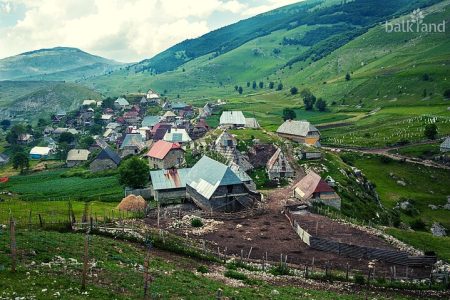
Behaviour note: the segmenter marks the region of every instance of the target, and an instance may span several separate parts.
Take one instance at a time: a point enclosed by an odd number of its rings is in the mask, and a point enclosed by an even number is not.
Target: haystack
[[[142,196],[136,196],[132,194],[122,199],[122,200],[117,207],[119,210],[128,211],[142,211],[147,207],[147,203],[146,202]]]

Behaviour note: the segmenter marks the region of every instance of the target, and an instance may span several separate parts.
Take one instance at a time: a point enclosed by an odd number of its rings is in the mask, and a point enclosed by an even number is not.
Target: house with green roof
[[[207,156],[203,156],[191,169],[188,174],[186,180],[186,187],[187,197],[199,207],[207,211],[235,211],[251,207],[255,201],[259,198],[259,194],[251,191],[242,180],[242,174],[237,174],[228,166],[212,159]]]

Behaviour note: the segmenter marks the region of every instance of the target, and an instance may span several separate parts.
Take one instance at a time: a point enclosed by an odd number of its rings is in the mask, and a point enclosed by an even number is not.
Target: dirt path
[[[419,158],[413,158],[406,156],[398,154],[391,153],[388,151],[397,150],[406,147],[413,146],[429,144],[435,143],[437,141],[423,141],[417,143],[401,146],[380,148],[366,149],[360,148],[338,147],[322,147],[323,149],[328,150],[333,150],[337,149],[341,151],[353,152],[367,154],[373,154],[385,156],[397,161],[402,161],[422,165],[424,166],[450,170],[450,166],[443,165],[429,160],[423,160]]]

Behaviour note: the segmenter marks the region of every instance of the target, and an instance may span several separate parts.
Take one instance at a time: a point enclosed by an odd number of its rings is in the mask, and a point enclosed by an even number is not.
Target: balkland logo
[[[387,33],[398,32],[403,32],[410,33],[414,32],[421,33],[441,33],[445,32],[446,28],[446,21],[439,23],[425,23],[424,20],[425,16],[423,11],[420,9],[416,9],[410,14],[409,18],[403,19],[398,22],[390,22],[386,21],[385,25],[385,29]]]

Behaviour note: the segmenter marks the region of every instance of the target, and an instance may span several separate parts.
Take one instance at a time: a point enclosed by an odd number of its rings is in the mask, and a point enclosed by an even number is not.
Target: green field
[[[64,222],[68,221],[69,201],[65,200],[55,201],[25,201],[9,197],[1,196],[3,200],[0,204],[0,224],[7,224],[12,216],[17,222],[17,223],[23,226],[28,225],[31,221],[31,224],[36,225],[40,223],[39,214],[45,223],[56,222]],[[117,217],[119,216],[119,212],[117,208],[118,202],[106,202],[90,201],[92,202],[87,202],[88,214],[94,218],[97,217],[97,220],[103,220],[105,216],[108,218]],[[79,222],[83,215],[85,207],[85,202],[77,201],[70,201],[75,219]]]
[[[413,142],[425,140],[424,129],[426,124],[435,123],[438,129],[438,135],[442,137],[450,135],[450,111],[447,110],[447,106],[439,106],[419,106],[388,108],[384,108],[377,112],[360,119],[352,125],[343,127],[326,129],[321,131],[323,144],[342,146],[377,147],[386,147],[401,142]]]
[[[402,241],[411,245],[420,250],[425,251],[433,251],[437,254],[439,258],[450,262],[450,237],[434,237],[432,234],[423,232],[410,232],[398,229],[392,228],[386,229],[387,233],[397,238]]]
[[[440,143],[432,143],[434,144],[413,145],[399,148],[399,149],[392,150],[388,151],[391,153],[398,154],[409,157],[413,158],[428,159],[432,159],[434,156],[442,154],[440,152]]]
[[[89,243],[89,258],[91,267],[88,272],[86,292],[80,291],[84,243],[84,234],[20,230],[16,235],[19,256],[17,270],[14,274],[9,271],[11,261],[9,257],[9,232],[0,233],[0,289],[3,297],[43,299],[57,298],[66,299],[143,299],[143,269],[145,250],[141,246],[98,236],[91,236]],[[153,299],[214,299],[218,289],[222,289],[224,297],[236,299],[311,299],[365,299],[364,293],[344,292],[339,293],[322,290],[312,290],[281,284],[276,286],[257,280],[238,288],[227,285],[222,282],[196,272],[197,268],[202,265],[200,261],[152,249],[149,271],[153,279],[148,288]],[[218,267],[207,263],[206,270]],[[400,296],[391,299],[407,299]],[[219,270],[217,276],[224,272]]]
[[[38,200],[86,200],[109,201],[119,201],[123,195],[123,189],[119,183],[117,175],[102,177],[87,178],[75,177],[60,177],[68,170],[57,170],[53,171],[45,171],[33,174],[12,176],[7,183],[0,185],[1,190],[9,191],[17,194],[20,199],[33,201]]]

